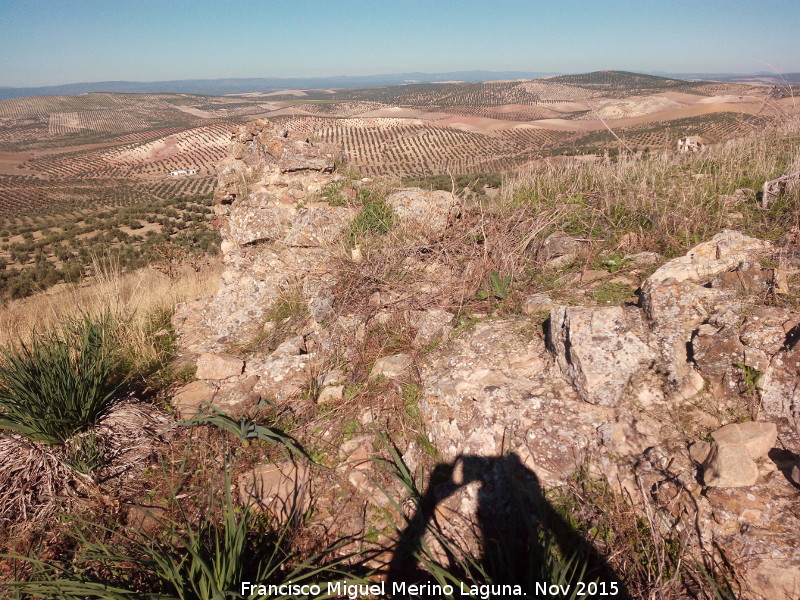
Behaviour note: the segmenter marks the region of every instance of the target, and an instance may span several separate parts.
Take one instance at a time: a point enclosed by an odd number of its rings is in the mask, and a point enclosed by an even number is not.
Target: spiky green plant
[[[242,416],[238,421],[222,410],[210,403],[203,403],[201,413],[192,419],[178,421],[177,426],[214,426],[236,436],[244,447],[248,447],[251,440],[260,440],[278,444],[290,452],[306,459],[316,466],[324,469],[328,468],[313,462],[306,452],[293,437],[276,428],[263,426],[257,422],[258,413],[264,405],[273,405],[269,402],[262,400],[259,404],[255,417]]]
[[[60,445],[76,434],[90,429],[97,419],[107,411],[121,382],[116,369],[116,345],[111,334],[110,318],[93,319],[86,317],[68,323],[57,329],[36,334],[29,343],[21,342],[14,347],[0,350],[0,428],[24,435],[33,441]]]
[[[75,535],[81,550],[75,561],[47,561],[26,557],[11,557],[30,565],[34,571],[26,581],[14,581],[0,585],[0,590],[59,600],[228,600],[232,598],[293,598],[297,596],[241,594],[241,582],[278,585],[291,582],[296,585],[346,578],[359,582],[340,567],[349,557],[341,555],[337,546],[302,561],[291,548],[288,537],[292,530],[291,522],[265,531],[256,526],[252,511],[235,507],[231,492],[230,467],[225,461],[223,489],[210,489],[211,504],[197,523],[193,521],[177,500],[177,490],[172,490],[172,499],[178,506],[178,518],[160,520],[157,532],[139,527],[127,535],[101,524],[89,521],[80,521],[81,531]]]

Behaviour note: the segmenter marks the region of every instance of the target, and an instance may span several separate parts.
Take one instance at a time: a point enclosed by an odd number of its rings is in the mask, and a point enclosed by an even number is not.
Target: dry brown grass
[[[85,458],[72,450],[69,444],[62,446],[49,446],[31,441],[21,435],[7,434],[0,436],[0,531],[15,524],[27,524],[31,527],[40,526],[60,511],[65,511],[82,503],[87,506],[110,493],[117,498],[122,497],[142,486],[135,481],[144,468],[150,465],[160,444],[159,435],[166,426],[168,417],[153,407],[132,401],[124,401],[116,404],[98,423],[90,435],[103,457],[96,468],[90,471],[74,466],[76,459]]]
[[[546,162],[506,180],[498,200],[469,195],[459,197],[460,211],[440,236],[427,235],[398,220],[386,233],[369,232],[358,240],[361,260],[352,260],[347,246],[337,264],[331,265],[339,282],[335,294],[337,314],[360,314],[367,321],[379,311],[404,312],[441,308],[468,315],[474,311],[514,310],[514,301],[527,293],[553,290],[568,270],[598,269],[611,256],[620,264],[624,255],[644,251],[658,251],[665,260],[684,253],[691,247],[725,229],[736,229],[752,236],[775,240],[800,223],[800,210],[796,195],[787,194],[767,210],[762,210],[756,196],[764,181],[800,168],[800,119],[789,120],[774,128],[756,132],[747,138],[716,146],[698,155],[665,154],[622,157],[616,161],[585,163]],[[539,252],[543,240],[557,230],[586,241],[574,263],[558,269],[547,269]],[[492,288],[491,278],[511,282],[501,295]],[[633,274],[630,284],[634,290],[648,272],[640,270]]]
[[[765,211],[758,207],[755,198],[764,181],[800,169],[800,119],[790,118],[773,127],[753,132],[747,137],[712,146],[702,153],[693,155],[657,154],[647,157],[623,156],[617,161],[586,163],[542,163],[506,181],[503,190],[504,203],[509,206],[530,206],[538,212],[560,206],[565,210],[557,225],[569,233],[594,239],[597,245],[613,248],[626,233],[636,233],[640,241],[637,250],[656,250],[668,256],[676,255],[725,228],[738,229],[748,234],[774,239],[799,221],[796,198],[786,197],[784,203]],[[752,189],[750,196],[733,196],[737,189]]]
[[[84,315],[99,317],[107,314],[112,318],[125,355],[135,368],[156,363],[163,358],[163,348],[156,339],[169,333],[164,328],[168,324],[176,303],[214,293],[219,284],[222,266],[215,262],[197,271],[190,269],[181,270],[171,278],[151,268],[147,268],[124,275],[116,265],[97,261],[94,270],[99,274],[85,285],[66,286],[11,303],[0,311],[0,347],[7,347],[21,340],[28,340],[33,332],[51,329],[75,316]]]

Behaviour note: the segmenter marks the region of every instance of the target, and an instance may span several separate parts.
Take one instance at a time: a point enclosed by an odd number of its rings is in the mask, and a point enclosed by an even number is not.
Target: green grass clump
[[[116,366],[116,345],[112,338],[110,322],[107,318],[96,320],[86,317],[81,320],[69,322],[60,328],[35,335],[29,343],[21,343],[15,347],[2,350],[0,356],[0,428],[22,434],[34,441],[50,444],[62,444],[76,434],[90,429],[99,417],[107,411],[121,382]]]
[[[370,233],[373,233],[381,235],[386,233],[393,227],[394,223],[393,211],[383,198],[366,190],[359,190],[359,195],[358,199],[363,202],[363,206],[360,212],[351,223],[349,231],[349,236],[351,244],[356,243]]]
[[[618,282],[605,282],[590,293],[594,300],[600,304],[620,305],[633,296],[635,291],[632,287],[626,284]]]

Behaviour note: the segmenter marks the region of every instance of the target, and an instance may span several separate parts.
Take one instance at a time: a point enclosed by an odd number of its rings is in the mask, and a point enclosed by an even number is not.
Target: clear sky
[[[0,0],[0,86],[32,86],[112,80],[147,81],[196,78],[325,76],[469,70],[498,70],[581,72],[606,69],[640,71],[709,72],[800,71],[800,0],[689,0],[592,1],[458,0],[273,0],[250,1],[164,0]]]

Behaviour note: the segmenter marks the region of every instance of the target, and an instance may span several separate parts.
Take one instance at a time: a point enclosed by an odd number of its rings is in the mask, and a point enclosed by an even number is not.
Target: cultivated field
[[[210,197],[214,182],[214,164],[224,156],[231,129],[238,123],[263,116],[314,139],[341,144],[351,165],[364,175],[406,178],[510,171],[549,157],[567,155],[615,155],[619,152],[649,152],[675,148],[678,137],[698,134],[712,143],[738,137],[777,117],[797,111],[793,94],[776,94],[772,86],[680,80],[609,71],[525,81],[426,84],[338,90],[290,90],[278,93],[215,97],[184,94],[91,94],[21,98],[0,102],[0,300],[21,296],[62,281],[72,281],[91,269],[93,255],[110,254],[124,266],[137,266],[176,251],[174,246],[193,252],[213,251],[216,243],[211,227]],[[169,171],[197,168],[198,174],[171,176]]]

